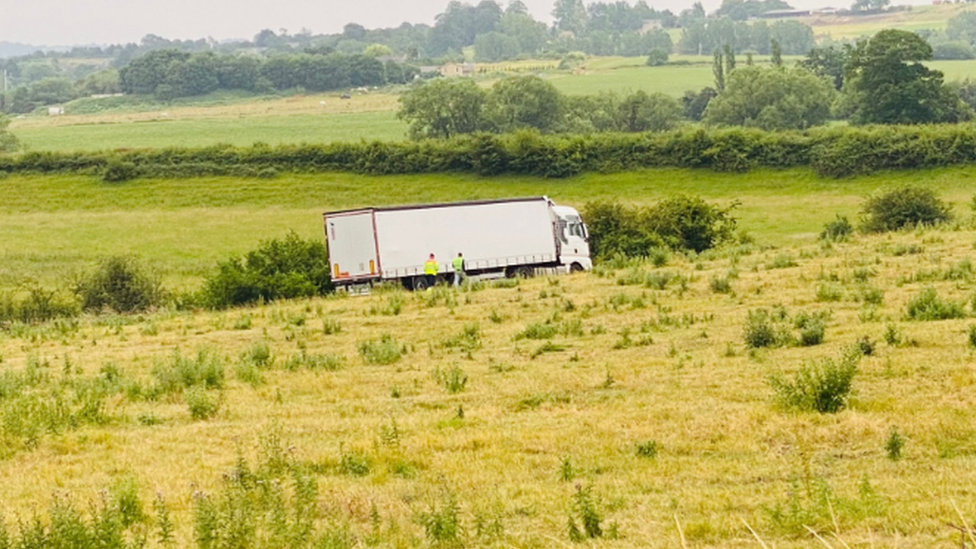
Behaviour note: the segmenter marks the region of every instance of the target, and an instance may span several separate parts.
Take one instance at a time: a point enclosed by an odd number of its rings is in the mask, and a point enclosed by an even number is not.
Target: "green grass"
[[[17,129],[16,134],[30,151],[67,151],[83,149],[156,148],[179,146],[197,147],[217,144],[250,145],[256,142],[272,144],[310,142],[374,140],[402,140],[406,138],[407,125],[396,118],[395,111],[338,114],[224,117],[201,119],[160,120],[156,121],[28,127]]]
[[[99,259],[121,253],[139,256],[161,271],[169,285],[192,286],[220,259],[252,249],[260,240],[281,237],[292,229],[302,237],[317,238],[322,235],[321,212],[363,206],[539,195],[548,195],[558,202],[578,206],[594,200],[618,199],[641,205],[677,193],[693,193],[724,204],[737,199],[742,205],[735,211],[741,228],[761,236],[761,242],[782,245],[799,238],[813,240],[824,224],[838,213],[855,217],[862,199],[882,186],[912,183],[935,186],[965,216],[976,168],[957,168],[922,172],[893,173],[838,181],[819,179],[808,170],[760,171],[744,174],[722,174],[705,171],[665,169],[613,174],[588,174],[560,181],[521,177],[482,178],[471,175],[430,175],[375,177],[346,174],[284,175],[276,179],[199,178],[183,180],[139,180],[121,184],[107,184],[92,176],[11,176],[0,181],[0,288],[31,282],[53,285],[64,283]]]

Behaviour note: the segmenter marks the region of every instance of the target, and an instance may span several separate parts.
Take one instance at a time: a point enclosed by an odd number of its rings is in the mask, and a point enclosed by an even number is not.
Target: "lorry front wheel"
[[[570,266],[570,272],[572,273],[576,273],[584,271],[584,269],[582,265],[574,262]]]

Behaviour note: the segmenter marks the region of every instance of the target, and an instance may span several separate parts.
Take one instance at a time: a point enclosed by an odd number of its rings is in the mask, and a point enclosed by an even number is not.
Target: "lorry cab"
[[[557,219],[555,220],[556,232],[561,250],[560,257],[560,263],[568,268],[569,272],[574,272],[592,269],[588,239],[588,230],[577,210],[571,207],[552,204],[551,208]]]

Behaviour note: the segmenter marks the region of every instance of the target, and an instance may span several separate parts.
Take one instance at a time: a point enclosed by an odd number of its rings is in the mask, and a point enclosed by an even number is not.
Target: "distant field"
[[[941,30],[945,28],[947,21],[959,13],[975,9],[969,4],[946,4],[941,5],[915,6],[909,11],[901,11],[877,15],[853,17],[849,16],[814,16],[797,19],[813,28],[815,36],[819,39],[828,38],[839,41],[850,40],[872,35],[885,28],[895,28],[912,31],[927,29]]]
[[[559,181],[522,177],[481,178],[469,175],[432,175],[371,177],[347,174],[285,175],[277,179],[197,178],[185,180],[139,180],[119,185],[102,183],[98,178],[82,176],[13,176],[0,180],[0,184],[0,289],[33,281],[49,285],[63,285],[99,258],[121,253],[141,256],[159,269],[173,285],[192,286],[220,259],[249,250],[261,240],[282,236],[292,229],[304,237],[320,237],[322,211],[362,206],[521,196],[548,195],[560,202],[580,206],[592,200],[621,199],[641,205],[675,193],[691,193],[724,203],[738,200],[742,228],[758,235],[762,242],[780,245],[811,237],[836,213],[854,214],[863,197],[886,185],[922,181],[944,192],[966,213],[976,169],[960,169],[895,173],[838,181],[818,179],[809,170],[757,171],[745,174],[722,174],[697,170],[664,169],[614,174],[590,174]]]
[[[252,116],[158,120],[145,122],[99,123],[57,126],[39,126],[17,129],[16,134],[30,150],[66,151],[84,149],[156,148],[178,146],[198,147],[222,143],[243,146],[259,142],[271,144],[314,142],[374,140],[401,140],[406,138],[406,124],[397,119],[394,111],[340,114],[314,114],[271,116]]]

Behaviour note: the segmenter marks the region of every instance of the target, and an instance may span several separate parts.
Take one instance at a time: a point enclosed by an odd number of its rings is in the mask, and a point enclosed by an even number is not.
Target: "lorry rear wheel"
[[[415,291],[422,291],[428,289],[428,284],[427,280],[425,276],[417,276],[412,279],[412,289]]]
[[[527,266],[522,266],[516,269],[516,276],[520,278],[529,278],[534,275],[534,270]]]

